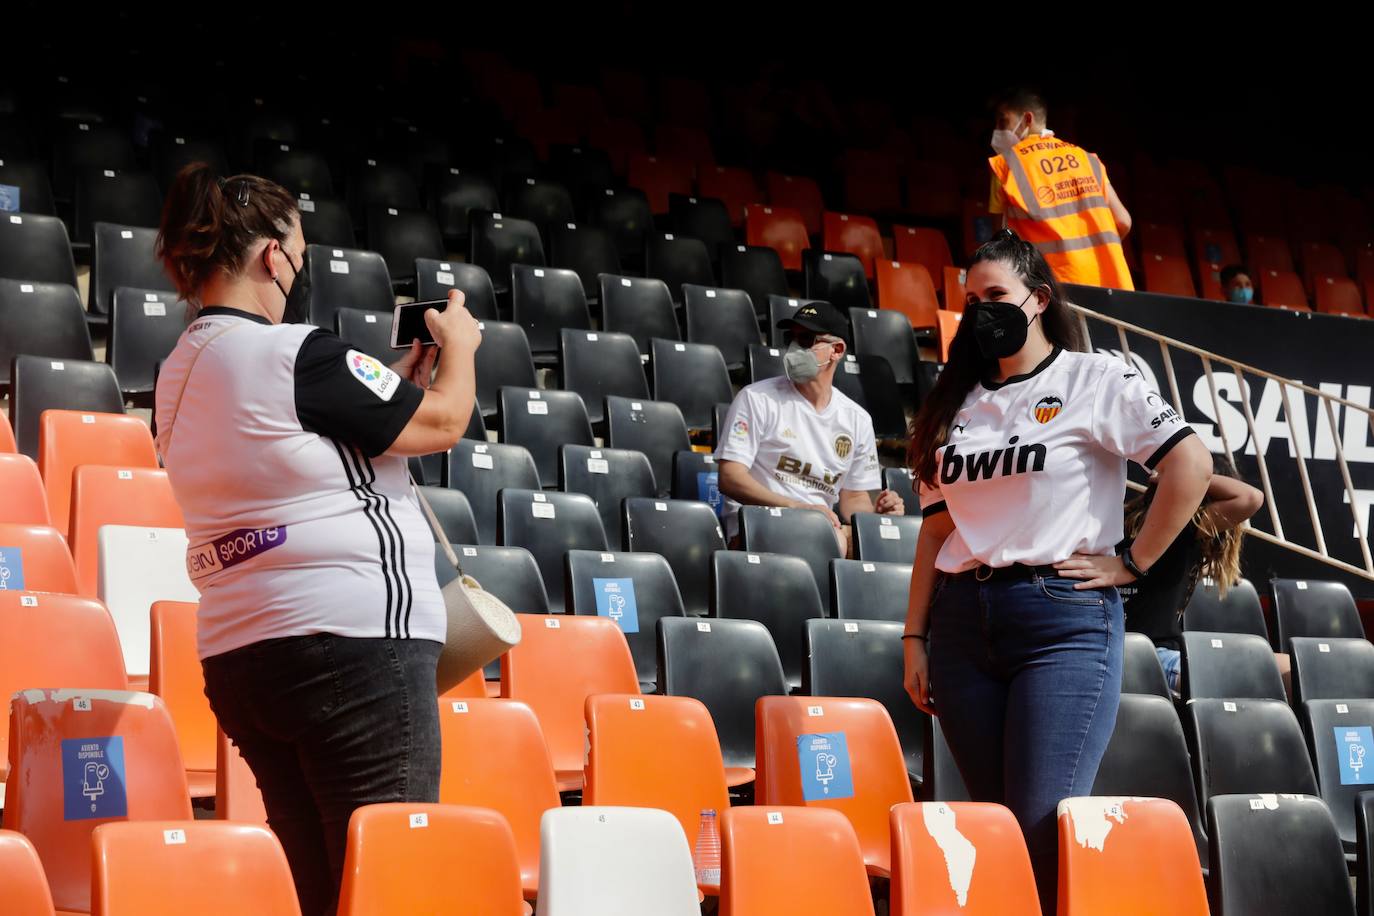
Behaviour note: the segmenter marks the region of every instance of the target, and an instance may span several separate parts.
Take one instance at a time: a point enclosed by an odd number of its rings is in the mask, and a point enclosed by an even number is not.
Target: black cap
[[[828,302],[820,300],[803,303],[800,308],[790,316],[779,321],[776,326],[780,329],[788,329],[794,325],[813,332],[846,339],[849,332],[849,323],[842,313]]]

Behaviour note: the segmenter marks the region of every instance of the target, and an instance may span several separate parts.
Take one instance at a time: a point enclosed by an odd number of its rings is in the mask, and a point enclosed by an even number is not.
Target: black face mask
[[[309,273],[297,270],[283,248],[283,256],[292,269],[294,278],[290,291],[283,289],[279,279],[273,279],[286,300],[281,323],[308,323],[309,315],[309,294],[310,290]]]
[[[979,302],[974,308],[975,336],[980,351],[985,359],[1004,359],[1016,354],[1026,343],[1029,324],[1035,320],[1034,316],[1027,321],[1021,307],[1035,293],[1031,292],[1019,305],[999,301]]]

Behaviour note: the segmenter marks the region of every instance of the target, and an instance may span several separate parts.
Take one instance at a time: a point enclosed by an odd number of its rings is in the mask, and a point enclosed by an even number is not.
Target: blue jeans
[[[286,852],[304,916],[334,913],[343,871],[349,819],[356,808],[377,802],[438,802],[441,755],[435,672],[441,645],[434,641],[316,635],[268,640],[202,660],[207,696],[222,729],[238,748],[257,780],[271,827]]]
[[[1163,669],[1168,688],[1175,697],[1180,696],[1181,662],[1181,652],[1174,649],[1156,647],[1155,651]]]
[[[1074,579],[1039,577],[980,583],[971,576],[942,577],[932,598],[930,631],[930,687],[944,734],[973,800],[1005,804],[1013,812],[1025,833],[1045,916],[1056,913],[1057,879],[1057,804],[1066,797],[1090,795],[1097,771],[1113,731],[1119,704],[1123,659],[1124,630],[1122,605],[1116,589],[1073,591]]]

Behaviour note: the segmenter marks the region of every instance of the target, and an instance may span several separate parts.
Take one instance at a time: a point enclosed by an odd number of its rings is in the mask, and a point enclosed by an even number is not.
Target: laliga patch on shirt
[[[740,417],[733,425],[731,432],[732,436],[743,437],[748,436],[749,428],[748,422]]]
[[[348,350],[345,358],[351,376],[370,390],[381,400],[389,401],[399,387],[400,376],[374,358],[355,350]]]

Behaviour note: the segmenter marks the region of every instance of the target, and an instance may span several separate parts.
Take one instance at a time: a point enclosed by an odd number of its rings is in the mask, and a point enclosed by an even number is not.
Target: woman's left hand
[[[1074,585],[1075,590],[1082,590],[1125,585],[1134,582],[1135,578],[1126,568],[1121,558],[1117,556],[1097,556],[1076,554],[1068,559],[1054,564],[1061,575],[1067,578],[1086,580]]]
[[[432,378],[432,372],[438,348],[434,346],[422,346],[419,341],[415,340],[406,354],[390,367],[393,371],[424,389],[429,388]]]

